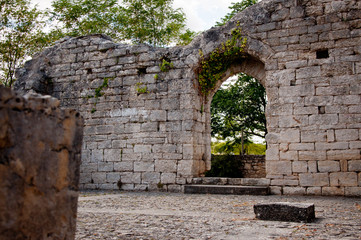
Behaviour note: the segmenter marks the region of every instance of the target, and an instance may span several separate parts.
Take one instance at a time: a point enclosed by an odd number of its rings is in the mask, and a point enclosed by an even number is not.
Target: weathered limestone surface
[[[81,144],[83,132],[82,118],[73,110],[60,110],[58,107],[60,103],[57,99],[46,96],[29,94],[24,97],[18,95],[6,88],[0,86],[0,216],[0,239],[8,240],[21,239],[74,239],[77,207],[80,158]]]
[[[271,180],[272,192],[278,194],[304,194],[361,196],[360,178],[361,146],[361,2],[356,0],[325,0],[321,1],[291,0],[264,0],[239,14],[223,27],[213,28],[201,34],[189,46],[160,49],[145,45],[131,46],[115,43],[105,36],[97,35],[65,39],[36,56],[18,71],[17,89],[25,92],[30,90],[51,95],[61,99],[61,107],[75,109],[81,113],[85,120],[80,186],[87,189],[119,189],[130,190],[161,189],[171,191],[181,191],[184,185],[210,168],[210,100],[215,90],[208,96],[208,102],[199,94],[196,71],[201,61],[200,50],[207,56],[229,39],[232,31],[239,24],[247,41],[244,61],[234,62],[217,86],[233,74],[243,72],[255,77],[266,87],[268,102],[266,114],[268,127],[266,162],[267,178]],[[173,68],[163,72],[159,67],[163,60],[173,63]]]
[[[285,221],[298,222],[312,222],[315,218],[315,209],[314,204],[303,203],[278,202],[280,203],[270,203],[254,204],[254,211],[257,218],[263,220]]]

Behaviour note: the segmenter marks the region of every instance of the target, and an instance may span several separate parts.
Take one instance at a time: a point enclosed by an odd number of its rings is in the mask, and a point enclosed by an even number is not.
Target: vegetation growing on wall
[[[104,88],[108,87],[108,80],[111,78],[104,78],[102,85],[101,85],[97,88],[95,90],[95,95],[90,95],[86,97],[88,98],[92,98],[94,97],[95,99],[94,108],[92,108],[91,113],[95,113],[96,112],[96,108],[95,108],[97,104],[99,97],[100,97],[104,95],[104,92],[102,92]]]
[[[206,98],[211,91],[215,88],[218,81],[220,81],[223,75],[234,62],[244,57],[244,48],[248,39],[242,37],[241,28],[237,27],[238,28],[233,29],[231,34],[231,38],[224,43],[218,48],[216,48],[209,56],[205,57],[200,49],[201,64],[196,71],[198,76],[199,88],[200,94]]]
[[[174,66],[172,62],[168,61],[167,60],[163,58],[162,61],[162,62],[159,66],[161,71],[163,72],[167,72],[171,69],[175,67]]]
[[[136,84],[136,90],[138,94],[149,93],[148,89],[147,91],[147,86],[143,86],[143,83],[140,82]]]

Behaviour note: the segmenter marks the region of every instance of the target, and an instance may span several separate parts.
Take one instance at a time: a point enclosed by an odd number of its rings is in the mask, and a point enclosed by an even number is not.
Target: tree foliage
[[[120,5],[117,0],[54,0],[52,3],[52,8],[49,12],[51,17],[51,21],[57,22],[58,27],[53,28],[53,35],[61,37],[64,36],[76,36],[100,33],[105,34],[117,41],[130,41],[137,44],[142,43],[147,43],[156,46],[164,46],[174,42],[185,44],[189,43],[193,37],[195,33],[185,28],[185,15],[181,9],[172,9],[173,0],[123,0]]]
[[[248,7],[258,2],[256,1],[258,0],[243,0],[240,2],[232,3],[232,5],[228,8],[232,10],[232,11],[222,18],[220,22],[216,22],[216,26],[220,26],[224,25],[233,17],[238,13],[244,10]]]
[[[126,27],[124,29],[125,38],[131,40],[135,43],[148,43],[157,46],[163,46],[168,45],[172,42],[176,42],[183,33],[183,38],[187,37],[192,32],[189,30],[184,33],[186,19],[184,14],[181,9],[172,9],[173,0],[123,0],[123,4],[125,5]]]
[[[15,69],[21,66],[27,58],[57,40],[66,36],[77,36],[93,34],[105,34],[117,41],[123,41],[137,43],[146,43],[157,46],[163,46],[175,43],[182,45],[188,44],[195,36],[195,32],[185,28],[185,14],[179,9],[172,9],[173,0],[124,0],[120,3],[116,0],[53,0],[51,9],[40,11],[35,7],[31,7],[29,0],[0,0],[0,62],[0,84],[11,87],[15,80]]]
[[[211,105],[211,118],[212,136],[220,140],[228,140],[229,147],[231,147],[242,142],[242,134],[244,142],[249,141],[251,136],[256,136],[264,138],[267,133],[265,113],[266,99],[265,89],[256,79],[244,74],[240,74],[237,80],[226,88],[219,89],[214,96]]]
[[[52,8],[49,12],[51,21],[53,26],[52,33],[59,38],[66,36],[77,36],[102,33],[107,35],[116,40],[124,40],[123,32],[125,27],[125,13],[123,8],[119,5],[117,0],[54,0],[52,3]]]
[[[1,0],[0,3],[0,78],[0,84],[11,87],[15,80],[15,69],[20,66],[24,62],[26,58],[30,56],[40,48],[41,48],[47,44],[47,38],[43,32],[44,22],[40,20],[42,16],[42,12],[35,7],[30,7],[30,1],[26,0]]]

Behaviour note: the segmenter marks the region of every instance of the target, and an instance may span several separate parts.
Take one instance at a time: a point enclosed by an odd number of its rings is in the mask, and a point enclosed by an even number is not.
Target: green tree
[[[123,0],[125,8],[127,19],[126,18],[125,38],[130,40],[135,43],[148,43],[157,46],[163,46],[168,45],[173,42],[177,42],[185,29],[185,22],[186,18],[181,9],[172,9],[173,0]],[[192,32],[188,30],[183,37],[187,38],[187,36],[192,35]]]
[[[187,44],[191,41],[195,33],[185,28],[185,15],[181,9],[172,9],[173,0],[123,0],[120,5],[117,0],[54,0],[52,3],[52,9],[48,11],[54,27],[51,34],[54,38],[60,38],[66,36],[77,36],[100,33],[105,34],[117,41],[131,41],[137,44],[142,43],[146,43],[157,46],[164,46],[172,43]]]
[[[177,45],[179,45],[183,46],[189,44],[194,38],[198,33],[195,32],[190,30],[191,29],[186,29],[186,31],[180,35],[178,36]]]
[[[211,105],[211,120],[212,136],[220,140],[225,140],[229,148],[231,149],[240,144],[250,142],[251,136],[256,136],[264,138],[267,133],[265,113],[266,103],[266,98],[265,89],[256,79],[244,74],[240,74],[237,80],[226,88],[219,89],[214,96]]]
[[[258,2],[256,1],[258,0],[242,0],[244,1],[234,3],[228,8],[232,10],[232,11],[222,18],[220,22],[216,22],[216,26],[220,26],[224,25],[233,17],[238,13],[244,10],[248,7]]]
[[[55,26],[52,30],[52,35],[56,38],[60,38],[66,36],[77,36],[102,33],[107,35],[116,40],[123,40],[124,38],[123,34],[125,25],[125,9],[119,5],[117,0],[54,0],[52,3],[52,8],[49,12],[52,25]]]
[[[27,57],[31,56],[33,54],[39,49],[47,45],[48,43],[48,39],[46,35],[42,30],[45,24],[41,19],[43,15],[36,7],[30,7],[30,1],[26,0],[1,0],[0,3],[0,77],[0,83],[8,87],[12,86],[15,80],[15,69],[22,65]]]

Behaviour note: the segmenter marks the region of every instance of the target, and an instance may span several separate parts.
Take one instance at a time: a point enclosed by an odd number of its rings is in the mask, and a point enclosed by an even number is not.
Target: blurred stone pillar
[[[83,127],[83,121],[79,114],[72,110],[60,110],[58,100],[49,96],[31,94],[21,97],[9,89],[0,87],[0,227],[0,239],[6,240],[23,239],[74,239],[76,227],[76,220],[78,193],[79,172]]]

